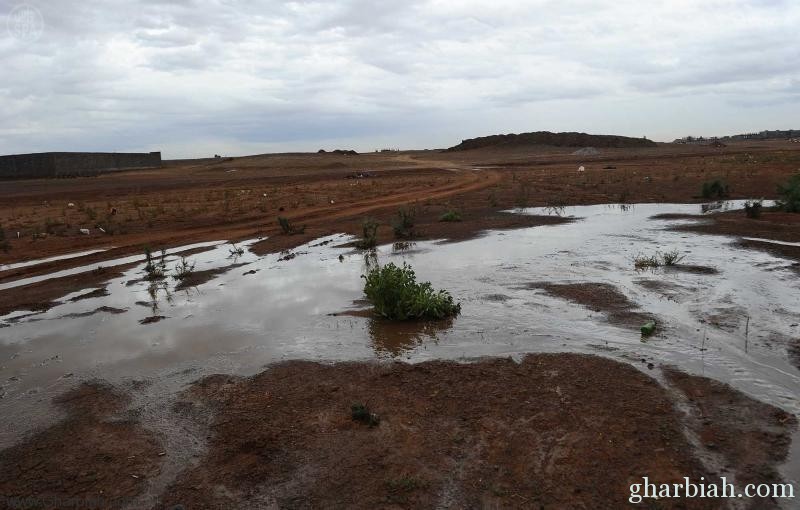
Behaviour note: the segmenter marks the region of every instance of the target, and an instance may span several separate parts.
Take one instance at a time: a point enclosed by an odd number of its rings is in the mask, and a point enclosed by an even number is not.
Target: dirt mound
[[[592,135],[585,133],[570,132],[554,133],[546,131],[515,134],[493,135],[464,140],[459,144],[446,150],[449,151],[460,151],[491,147],[515,147],[531,145],[563,146],[568,147],[600,147],[604,148],[615,147],[657,147],[656,143],[645,138],[635,138],[613,135]]]

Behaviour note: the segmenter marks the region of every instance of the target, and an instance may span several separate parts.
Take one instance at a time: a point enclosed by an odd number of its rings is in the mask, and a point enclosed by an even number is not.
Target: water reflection
[[[392,321],[375,317],[370,317],[368,327],[368,331],[375,353],[380,357],[398,357],[428,341],[437,341],[439,334],[449,329],[453,326],[454,319],[450,318],[437,321]]]

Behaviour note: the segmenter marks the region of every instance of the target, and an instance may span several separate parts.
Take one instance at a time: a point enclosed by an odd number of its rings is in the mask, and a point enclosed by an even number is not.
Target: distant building
[[[96,153],[74,152],[48,152],[44,153],[23,154],[0,156],[0,179],[33,178],[76,177],[137,168],[152,168],[161,166],[161,152],[139,153]]]

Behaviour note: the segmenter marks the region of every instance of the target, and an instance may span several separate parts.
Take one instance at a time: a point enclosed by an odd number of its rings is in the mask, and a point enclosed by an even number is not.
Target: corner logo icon
[[[30,43],[34,42],[40,38],[44,29],[44,21],[41,12],[36,8],[27,4],[23,4],[15,7],[8,15],[7,24],[8,31],[11,36],[21,41]]]

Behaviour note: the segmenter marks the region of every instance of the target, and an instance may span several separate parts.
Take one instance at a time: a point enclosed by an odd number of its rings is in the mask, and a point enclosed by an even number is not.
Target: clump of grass
[[[173,275],[173,279],[181,281],[189,277],[194,272],[195,262],[189,263],[185,256],[181,256],[181,261],[176,267]]]
[[[762,206],[762,201],[747,201],[744,205],[745,211],[748,218],[756,219],[761,216]]]
[[[711,199],[715,198],[719,199],[726,198],[729,194],[730,188],[724,181],[717,179],[718,180],[704,182],[702,186],[701,193],[703,198]]]
[[[398,212],[396,217],[392,224],[395,237],[402,239],[413,237],[414,233],[413,229],[415,224],[415,218],[416,214],[414,210],[410,209],[400,209]]]
[[[279,216],[278,218],[278,222],[284,234],[289,235],[302,234],[305,230],[305,226],[301,227],[297,227],[291,224],[291,223],[287,218]]]
[[[147,280],[159,280],[164,278],[166,274],[166,252],[163,248],[160,253],[160,257],[158,260],[154,257],[150,248],[146,246],[145,251],[146,263],[145,267],[146,277]]]
[[[4,253],[8,253],[11,249],[11,247],[10,243],[6,237],[6,234],[1,224],[0,226],[0,248]]]
[[[675,250],[664,252],[664,253],[657,252],[653,255],[637,255],[634,259],[634,267],[638,270],[649,269],[664,266],[674,266],[681,262],[686,257]]]
[[[376,313],[381,316],[393,320],[441,319],[458,315],[461,310],[461,304],[455,302],[450,294],[444,290],[434,291],[430,282],[418,283],[413,269],[405,263],[401,268],[390,262],[382,267],[375,267],[369,270],[368,274],[361,276],[366,280],[364,289],[367,299],[372,303]]]
[[[673,266],[677,264],[683,260],[685,256],[680,254],[677,250],[674,250],[661,254],[661,260],[664,266]]]
[[[652,255],[648,256],[639,254],[634,259],[634,267],[638,270],[660,267],[661,265],[661,261],[657,255]]]
[[[779,208],[784,211],[792,213],[800,213],[800,174],[796,174],[790,178],[787,184],[778,186],[778,192],[781,197],[777,202]]]
[[[362,222],[362,237],[356,244],[357,247],[361,249],[369,249],[374,248],[377,244],[377,230],[379,225],[375,220],[368,218]]]
[[[461,214],[457,211],[453,210],[449,210],[440,216],[439,221],[444,222],[458,222],[462,221]]]
[[[380,424],[380,418],[376,413],[372,412],[366,404],[360,403],[355,403],[351,405],[351,418],[356,421],[366,424],[371,427],[374,427]]]

